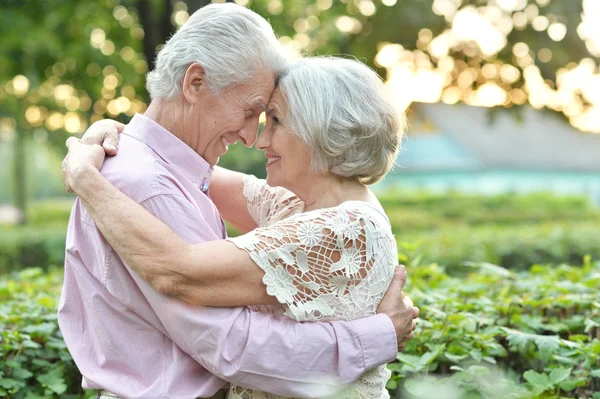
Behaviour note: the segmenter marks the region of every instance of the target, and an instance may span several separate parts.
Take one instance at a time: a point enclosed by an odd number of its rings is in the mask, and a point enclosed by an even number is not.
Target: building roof
[[[577,130],[557,115],[529,107],[522,107],[522,122],[503,109],[498,111],[491,122],[488,108],[463,105],[429,104],[420,103],[413,106],[409,116],[414,119],[397,160],[398,167],[394,172],[434,171],[492,169],[547,170],[589,172],[600,172],[600,134],[584,133]]]

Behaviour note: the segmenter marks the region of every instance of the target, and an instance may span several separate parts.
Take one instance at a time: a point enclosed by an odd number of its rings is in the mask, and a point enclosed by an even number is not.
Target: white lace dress
[[[336,207],[303,212],[304,203],[291,192],[282,188],[272,188],[263,181],[249,175],[244,181],[244,196],[247,201],[249,212],[259,227],[243,236],[228,239],[240,248],[246,250],[254,261],[265,273],[263,280],[269,294],[276,297],[282,305],[252,307],[257,311],[281,314],[298,321],[354,320],[375,314],[378,305],[392,280],[394,267],[397,263],[397,249],[388,218],[377,208],[361,201],[348,201]],[[374,399],[389,398],[385,385],[391,373],[384,365],[365,373],[357,380],[332,397]],[[232,385],[227,396],[231,399],[282,398],[278,396]]]

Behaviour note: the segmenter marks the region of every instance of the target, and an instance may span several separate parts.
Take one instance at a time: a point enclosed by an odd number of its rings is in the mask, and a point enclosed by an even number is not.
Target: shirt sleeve
[[[252,175],[245,175],[244,180],[243,196],[246,200],[248,210],[250,215],[259,227],[264,225],[269,220],[275,218],[278,220],[282,218],[277,216],[281,213],[298,206],[301,201],[293,192],[281,187],[272,187],[268,185],[264,179],[259,179]]]
[[[390,319],[383,314],[352,322],[298,323],[287,318],[253,312],[246,308],[220,308],[192,306],[160,294],[139,277],[136,273],[132,274],[161,323],[160,329],[184,351],[216,376],[241,386],[285,396],[317,397],[333,393],[343,385],[351,382],[367,370],[390,361],[396,357],[397,342],[394,328]],[[141,205],[172,228],[179,236],[191,243],[206,241],[206,230],[210,226],[201,224],[197,209],[181,195],[159,195],[146,200]]]

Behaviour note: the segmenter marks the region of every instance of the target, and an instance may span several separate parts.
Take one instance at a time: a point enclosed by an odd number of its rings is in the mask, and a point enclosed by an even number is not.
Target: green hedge
[[[45,268],[49,265],[64,265],[64,257],[66,234],[66,224],[54,224],[46,226],[32,226],[22,227],[0,228],[0,273],[4,273],[17,270],[28,267],[42,266]]]
[[[452,193],[443,195],[420,193],[405,194],[399,193],[381,195],[381,200],[390,218],[400,249],[406,251],[405,242],[419,243],[424,261],[442,264],[452,271],[466,261],[486,261],[506,267],[523,269],[534,263],[577,263],[588,253],[595,259],[600,259],[600,211],[582,197],[559,197],[546,194],[483,196],[464,195]],[[25,267],[63,264],[66,227],[73,199],[41,202],[31,207],[29,214],[31,225],[26,227],[0,227],[0,273]],[[231,237],[239,233],[228,225],[228,232]]]
[[[450,272],[459,267],[466,261],[487,262],[494,263],[507,268],[522,269],[537,263],[550,263],[559,264],[563,262],[577,264],[587,253],[595,259],[600,259],[600,224],[593,222],[565,223],[561,221],[536,225],[517,225],[508,227],[495,225],[478,227],[464,226],[449,226],[427,232],[406,232],[394,225],[395,235],[401,252],[412,251],[423,256],[423,262],[436,262],[448,267]],[[413,243],[418,244],[418,249],[413,249]]]
[[[488,264],[471,264],[462,278],[449,276],[443,267],[436,264],[420,264],[418,258],[404,258],[410,277],[406,290],[421,309],[421,317],[416,337],[389,367],[394,372],[387,388],[397,397],[434,398],[600,398],[600,298],[597,290],[600,285],[600,262],[593,262],[587,256],[582,265],[535,265],[527,271],[516,272]],[[53,268],[47,273],[36,267],[0,279],[0,397],[23,398],[79,398],[93,396],[93,392],[83,392],[80,387],[81,379],[62,340],[56,321],[56,314],[62,274],[61,269]]]
[[[493,196],[482,196],[451,193],[442,195],[427,193],[389,193],[378,196],[395,228],[406,232],[435,230],[446,227],[456,227],[469,226],[474,227],[491,225],[504,226],[539,224],[550,222],[559,222],[570,223],[578,221],[600,222],[600,210],[590,204],[586,198],[578,197],[561,197],[543,193],[537,193],[525,195],[515,195],[509,194]]]

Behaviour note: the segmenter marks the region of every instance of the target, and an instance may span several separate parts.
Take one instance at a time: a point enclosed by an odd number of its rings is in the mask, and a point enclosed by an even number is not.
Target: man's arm
[[[351,322],[311,323],[299,323],[286,318],[252,312],[245,308],[221,308],[195,307],[161,295],[140,277],[134,274],[138,284],[174,342],[215,375],[235,384],[280,395],[312,397],[330,394],[345,384],[350,383],[367,370],[390,361],[396,357],[397,339],[394,325],[388,316],[382,314]],[[141,206],[166,223],[180,236],[189,242],[197,242],[201,239],[197,231],[207,226],[198,225],[198,211],[182,196],[170,195],[160,195],[144,201]],[[180,215],[176,221],[172,214]]]

